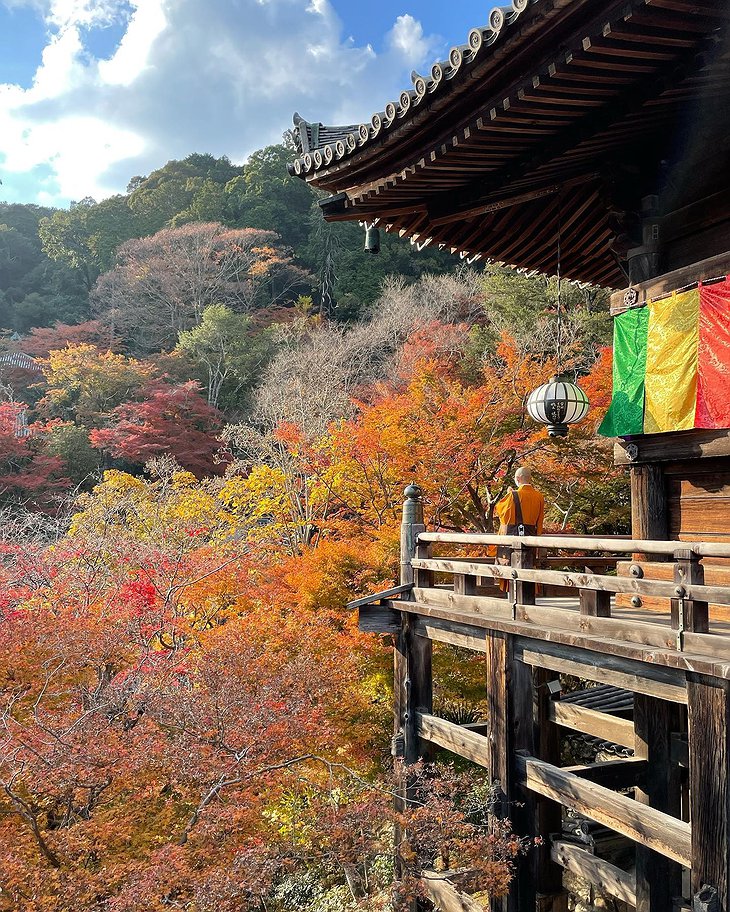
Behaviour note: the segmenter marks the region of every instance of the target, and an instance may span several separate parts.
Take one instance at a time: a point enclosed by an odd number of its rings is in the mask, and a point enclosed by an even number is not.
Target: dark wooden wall
[[[669,538],[689,541],[701,540],[710,541],[730,540],[730,457],[713,459],[703,459],[692,462],[670,463],[664,469],[667,503]]]

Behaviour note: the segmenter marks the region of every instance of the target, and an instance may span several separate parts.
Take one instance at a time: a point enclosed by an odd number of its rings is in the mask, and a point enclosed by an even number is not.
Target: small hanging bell
[[[378,228],[374,226],[366,226],[365,244],[364,251],[374,255],[380,253],[380,232]]]

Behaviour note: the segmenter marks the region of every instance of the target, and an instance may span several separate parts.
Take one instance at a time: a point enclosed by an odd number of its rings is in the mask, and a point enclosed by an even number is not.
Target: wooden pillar
[[[555,763],[559,749],[556,727],[547,721],[549,692],[542,686],[553,674],[540,672],[533,688],[533,670],[514,656],[514,640],[510,635],[489,631],[486,636],[486,666],[488,711],[487,728],[490,773],[497,790],[496,813],[511,820],[515,831],[519,836],[530,837],[560,830],[560,808],[551,802],[539,800],[533,793],[521,788],[516,760],[521,752],[536,755],[543,751],[546,758]],[[490,912],[565,912],[566,898],[562,891],[562,875],[550,858],[550,850],[547,844],[544,849],[533,848],[529,856],[519,860],[515,879],[508,897],[500,901],[492,901]],[[512,579],[510,597],[515,605],[530,605],[535,603],[536,588],[534,583]],[[519,544],[513,549],[511,563],[515,571],[534,567],[534,548]]]
[[[487,714],[488,766],[495,794],[493,812],[500,817],[511,817],[511,802],[514,791],[513,770],[511,763],[514,741],[509,709],[509,677],[512,664],[510,638],[501,632],[486,631],[486,680]],[[507,898],[501,899],[490,899],[488,912],[519,912],[516,887]]]
[[[671,815],[681,818],[681,783],[679,767],[671,760],[672,733],[682,730],[682,706],[637,693],[634,697],[635,756],[648,760],[649,769],[643,789],[636,788],[635,800]],[[637,912],[661,912],[672,909],[674,898],[682,895],[682,870],[679,864],[645,847],[636,845]]]
[[[551,859],[551,834],[562,834],[562,808],[560,804],[543,797],[532,795],[535,802],[534,818],[535,822],[534,829],[537,836],[541,837],[542,842],[532,850],[532,876],[536,885],[535,912],[567,912],[568,895],[563,886],[563,868]],[[553,698],[550,685],[559,683],[559,673],[535,667],[533,674],[536,749],[534,756],[556,766],[561,766],[560,729],[550,718],[549,708]]]
[[[408,767],[420,759],[430,759],[430,746],[418,737],[416,729],[417,712],[432,713],[432,644],[430,639],[416,635],[411,615],[401,611],[401,627],[396,639],[394,654],[394,723],[393,756],[403,764],[397,764],[396,809],[402,810],[415,793],[415,784]],[[401,531],[400,584],[429,585],[422,571],[414,571],[412,561],[415,555],[426,556],[422,546],[418,544],[418,535],[425,530],[420,488],[411,484],[406,488]],[[400,845],[404,834],[397,829],[395,836],[396,846]],[[400,858],[396,855],[396,874],[403,874]],[[413,910],[419,906],[414,900]]]
[[[640,540],[666,540],[669,536],[668,513],[664,474],[662,467],[656,464],[631,466],[632,538]],[[662,560],[662,556],[656,556],[654,560]],[[634,559],[642,559],[640,555]]]
[[[730,792],[728,780],[730,765],[730,681],[689,673],[688,678],[689,742],[690,746],[690,811],[692,834],[692,858],[691,887],[693,898],[692,908],[702,910],[716,908],[716,912],[730,912]],[[717,897],[716,903],[712,896],[715,890]]]

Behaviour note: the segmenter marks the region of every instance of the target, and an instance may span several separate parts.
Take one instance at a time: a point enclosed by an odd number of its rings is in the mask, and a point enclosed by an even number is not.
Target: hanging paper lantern
[[[587,396],[579,386],[555,375],[548,383],[544,384],[532,392],[527,399],[526,408],[531,418],[539,423],[546,425],[550,437],[565,437],[568,432],[568,425],[577,423],[585,417],[589,408],[589,402]]]

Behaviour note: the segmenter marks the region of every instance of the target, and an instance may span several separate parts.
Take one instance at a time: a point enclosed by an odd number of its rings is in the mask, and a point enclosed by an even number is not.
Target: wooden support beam
[[[689,824],[654,809],[642,805],[634,800],[532,757],[525,757],[519,760],[524,773],[526,787],[548,797],[609,828],[680,863],[689,866],[691,858],[691,837]]]
[[[542,796],[535,796],[528,792],[526,798],[528,809],[532,800],[533,832],[541,840],[531,853],[531,876],[535,882],[536,892],[536,912],[568,912],[568,895],[563,886],[563,872],[550,853],[551,839],[553,834],[562,832],[562,807],[556,802]],[[550,712],[553,705],[551,685],[559,682],[559,673],[535,667],[532,671],[533,676],[535,748],[534,753],[539,759],[558,766],[561,761],[561,740],[559,728],[550,722]]]
[[[449,879],[448,874],[431,871],[423,872],[421,881],[427,897],[433,903],[435,908],[441,912],[484,912],[484,906],[468,895],[459,891]]]
[[[433,704],[432,687],[432,640],[418,636],[415,629],[416,617],[402,611],[400,631],[395,638],[394,659],[394,729],[392,753],[396,759],[396,769],[395,810],[403,810],[408,801],[416,797],[416,782],[408,767],[421,759],[430,759],[428,742],[419,740],[416,725],[417,711],[431,713]],[[424,530],[421,491],[416,485],[406,487],[401,530],[400,583],[403,587],[414,583],[415,577],[412,560],[418,546],[418,535]],[[400,826],[396,826],[394,835],[396,876],[403,876],[404,868],[400,852],[406,836]],[[417,901],[411,902],[411,912],[417,912]],[[405,597],[413,598],[409,592]]]
[[[436,641],[482,653],[486,653],[486,630],[476,628],[442,619],[417,617],[413,628],[418,635]]]
[[[401,618],[400,613],[386,606],[380,605],[367,604],[358,609],[358,629],[363,632],[382,634],[399,634],[401,626]]]
[[[634,698],[635,756],[647,762],[650,772],[635,793],[636,800],[649,807],[678,818],[681,816],[681,780],[678,766],[671,761],[671,733],[682,728],[683,707],[640,694]],[[682,895],[682,869],[677,862],[647,846],[639,845],[636,851],[636,866],[637,912],[661,912],[671,907],[673,896]]]
[[[558,840],[552,845],[551,858],[565,869],[591,883],[602,892],[614,897],[632,906],[636,906],[636,889],[634,876],[602,859],[598,858],[586,849],[569,842]]]
[[[604,684],[610,684],[614,686],[678,703],[687,703],[687,693],[685,683],[686,673],[673,669],[596,653],[591,651],[577,648],[556,649],[554,643],[537,643],[533,640],[520,640],[523,661],[535,667],[541,667]]]
[[[634,748],[635,738],[634,725],[632,721],[568,702],[558,701],[550,702],[549,720],[563,727],[599,738],[603,740],[629,748]]]
[[[416,729],[420,738],[445,749],[478,765],[488,768],[488,751],[489,743],[487,737],[468,728],[430,714],[419,712],[416,715]]]
[[[638,295],[637,303],[641,304],[691,284],[726,275],[730,272],[730,251],[689,265],[633,286]],[[623,291],[618,291],[611,295],[611,314],[615,316],[627,309]]]
[[[565,772],[572,773],[586,780],[613,790],[628,790],[643,784],[647,778],[648,770],[648,764],[645,760],[636,758],[625,758],[587,764],[562,767]]]
[[[692,894],[696,899],[706,884],[717,890],[719,912],[730,912],[730,783],[728,778],[730,769],[730,683],[698,675],[688,675],[690,757],[689,799],[693,833],[691,867]]]

